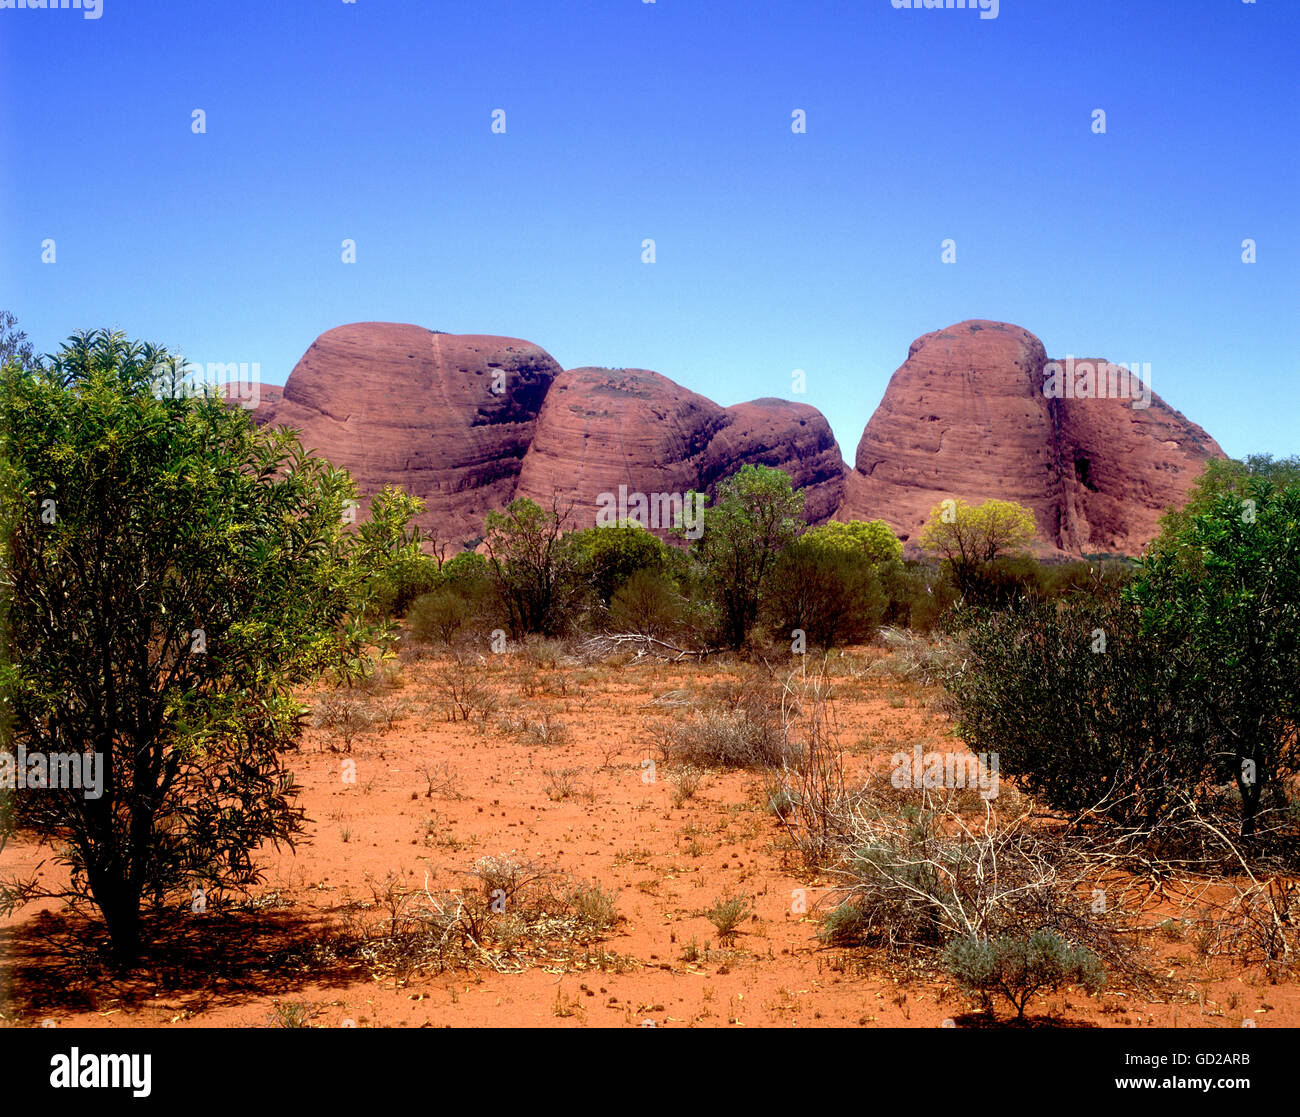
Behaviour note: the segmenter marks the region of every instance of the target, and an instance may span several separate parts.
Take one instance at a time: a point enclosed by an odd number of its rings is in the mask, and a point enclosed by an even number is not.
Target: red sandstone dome
[[[521,339],[483,335],[452,335],[404,324],[360,323],[335,328],[319,336],[291,372],[280,399],[258,409],[257,421],[298,428],[307,446],[354,473],[364,503],[385,484],[394,482],[427,502],[419,523],[441,539],[458,543],[481,536],[484,513],[507,503],[512,497],[539,409],[560,367],[542,348]]]
[[[553,495],[570,511],[573,527],[593,524],[603,494],[708,492],[746,463],[784,469],[804,494],[807,520],[881,518],[912,544],[934,506],[946,498],[1014,500],[1034,510],[1042,551],[1137,554],[1156,535],[1161,512],[1182,502],[1209,458],[1224,456],[1212,437],[1135,381],[1129,396],[1044,392],[1050,366],[1040,339],[1016,325],[972,319],[915,340],[861,437],[854,470],[845,465],[826,418],[808,405],[767,398],[724,408],[653,371],[586,367],[563,371],[542,348],[517,338],[439,333],[411,325],[359,322],[322,333],[296,365],[282,393],[266,387],[256,420],[298,427],[307,446],[352,471],[364,499],[392,482],[427,501],[420,526],[454,546],[473,545],[482,535],[484,514],[521,495],[548,505]]]
[[[1158,518],[1168,507],[1181,504],[1209,458],[1225,456],[1210,435],[1134,381],[1125,396],[1050,398],[1045,349],[1037,337],[1016,325],[972,319],[914,340],[907,359],[892,376],[881,403],[865,428],[837,518],[883,518],[905,539],[914,538],[936,504],[949,497],[975,503],[991,497],[1019,502],[1034,511],[1043,548],[1076,553],[1138,553],[1158,532]]]
[[[559,494],[573,510],[573,524],[592,527],[602,494],[614,494],[622,484],[629,492],[683,494],[690,490],[709,492],[745,464],[762,464],[785,470],[805,495],[805,514],[812,523],[829,518],[839,504],[845,467],[827,420],[808,405],[766,399],[724,408],[655,372],[639,369],[586,368],[566,371],[555,380],[539,415],[536,432],[520,475],[517,494],[544,504]]]

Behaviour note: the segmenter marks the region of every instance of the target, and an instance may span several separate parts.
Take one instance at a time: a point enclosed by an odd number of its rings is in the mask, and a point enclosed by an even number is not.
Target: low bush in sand
[[[966,991],[978,995],[986,1010],[992,1012],[994,996],[1005,998],[1017,1011],[1017,1019],[1022,1019],[1029,1000],[1039,992],[1058,989],[1063,985],[1074,985],[1096,995],[1105,985],[1106,974],[1100,959],[1088,948],[1068,946],[1051,931],[1038,930],[1028,934],[1005,935],[990,939],[969,936],[951,940],[944,952],[944,964]]]
[[[683,766],[742,769],[780,768],[792,753],[778,722],[756,717],[746,710],[729,711],[708,711],[695,714],[689,720],[672,728],[664,748],[665,755],[671,763]]]
[[[496,709],[499,700],[496,691],[482,676],[483,665],[479,661],[481,657],[469,653],[459,652],[449,657],[433,673],[432,680],[438,706],[449,721],[478,719],[484,721]]]

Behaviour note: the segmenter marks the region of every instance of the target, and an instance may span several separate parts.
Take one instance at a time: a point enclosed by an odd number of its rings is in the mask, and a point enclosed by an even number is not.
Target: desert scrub
[[[952,636],[941,633],[920,634],[904,629],[887,627],[880,630],[879,638],[893,654],[872,665],[870,672],[929,686],[940,684],[949,673],[959,666],[965,651],[962,641]]]
[[[1100,959],[1086,948],[1070,947],[1051,931],[1036,931],[1027,935],[1008,935],[985,940],[974,936],[957,938],[948,944],[943,956],[946,967],[966,991],[977,994],[991,1013],[993,996],[1003,996],[1017,1011],[1017,1019],[1022,1019],[1029,1000],[1041,991],[1058,989],[1065,984],[1078,986],[1095,995],[1105,986],[1106,975]]]
[[[480,677],[481,664],[476,661],[481,657],[458,653],[449,658],[433,675],[433,688],[438,697],[436,704],[449,721],[468,721],[476,717],[484,722],[497,707],[499,699],[493,687]]]
[[[753,905],[747,896],[726,897],[716,900],[713,907],[703,913],[717,929],[719,940],[723,945],[733,944],[739,932],[740,925],[753,914]]]
[[[313,712],[312,723],[314,728],[322,729],[341,740],[346,751],[351,752],[353,742],[357,737],[371,728],[374,719],[366,708],[364,700],[352,691],[342,690],[322,694]],[[331,745],[332,750],[337,751],[336,746]]]
[[[583,770],[574,766],[569,768],[550,768],[543,770],[547,780],[544,791],[552,801],[558,802],[568,799],[576,792],[576,778]]]
[[[984,941],[1042,933],[1091,951],[1114,977],[1133,987],[1156,988],[1163,983],[1151,965],[1151,954],[1133,939],[1133,915],[1124,907],[1122,893],[1113,891],[1100,911],[1089,899],[1099,873],[1125,851],[1122,843],[1103,834],[1081,835],[1036,827],[1029,808],[1007,817],[992,810],[975,826],[957,804],[924,791],[920,804],[897,803],[894,790],[869,786],[847,814],[849,836],[840,861],[831,870],[843,882],[830,893],[835,907],[823,921],[820,938],[830,944],[884,947],[888,956],[914,964],[940,964],[950,942],[963,939]]]
[[[267,1026],[274,1028],[307,1028],[311,1026],[309,1021],[315,1016],[315,1009],[310,1005],[299,1002],[276,1002],[267,1016]]]
[[[702,785],[705,773],[702,769],[688,765],[673,772],[670,779],[674,786],[673,803],[675,807],[680,807],[686,802],[693,798]]]
[[[612,929],[620,918],[617,913],[617,893],[608,892],[596,881],[576,883],[567,890],[564,899],[577,936],[586,935],[598,937]]]
[[[710,711],[699,714],[671,729],[663,751],[671,763],[684,767],[748,769],[781,768],[784,762],[794,757],[795,751],[786,738],[779,720],[756,715],[745,709],[730,711]]]

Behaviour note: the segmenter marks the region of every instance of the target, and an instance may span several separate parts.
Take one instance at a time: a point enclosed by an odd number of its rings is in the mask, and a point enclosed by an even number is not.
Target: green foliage
[[[22,368],[32,372],[39,367],[40,362],[24,332],[18,328],[15,316],[10,311],[0,311],[0,368],[14,361]]]
[[[424,510],[424,501],[405,493],[399,486],[386,485],[372,500],[368,519],[359,526],[359,561],[374,571],[364,586],[364,609],[382,617],[403,615],[414,599],[437,588],[441,582],[438,561],[422,553],[420,528],[411,526],[410,521]]]
[[[491,566],[485,556],[468,549],[456,555],[444,563],[441,570],[443,582],[467,593],[472,586],[490,583],[492,578]]]
[[[1251,486],[1260,481],[1268,481],[1278,490],[1300,485],[1300,456],[1276,460],[1271,454],[1250,455],[1243,459],[1210,459],[1182,507],[1168,511],[1161,519],[1161,533],[1148,550],[1148,558],[1170,547],[1178,548],[1186,537],[1193,517],[1210,509],[1219,496],[1227,494],[1242,499],[1249,498]]]
[[[1153,823],[1179,796],[1195,792],[1205,775],[1209,758],[1189,735],[1185,696],[1168,652],[1142,636],[1138,612],[1112,595],[1098,600],[1078,595],[1059,603],[1025,599],[1003,612],[968,612],[953,622],[961,625],[969,653],[943,680],[959,706],[958,732],[972,751],[998,753],[1002,775],[1016,777],[1024,789],[1052,807],[1075,815],[1098,808],[1109,818],[1128,824]]]
[[[578,562],[578,573],[592,588],[602,603],[609,604],[615,594],[636,572],[644,570],[664,571],[669,561],[667,546],[654,535],[634,521],[625,521],[619,524],[591,528],[568,535],[566,540],[573,549]]]
[[[882,520],[856,521],[832,521],[808,530],[804,536],[806,540],[826,548],[860,552],[875,567],[902,561],[902,543],[887,524]]]
[[[1141,608],[1144,637],[1167,650],[1190,708],[1188,731],[1207,757],[1226,759],[1242,801],[1242,835],[1251,836],[1264,794],[1270,791],[1278,796],[1300,768],[1300,485],[1284,468],[1233,474],[1233,484],[1196,495],[1191,513],[1170,520],[1127,594]],[[1280,471],[1290,482],[1281,488],[1272,477]]]
[[[711,908],[703,913],[716,928],[720,943],[727,945],[734,943],[743,923],[755,913],[750,899],[743,895],[726,896],[716,900]]]
[[[1233,780],[1240,798],[1242,836],[1253,836],[1264,803],[1287,810],[1286,789],[1300,767],[1300,482],[1280,489],[1265,470],[1244,474],[1229,470],[1230,485],[1212,479],[1190,514],[1172,517],[1133,578],[1120,565],[1096,572],[1088,594],[1068,593],[1060,601],[1022,600],[1002,614],[968,613],[966,639],[971,656],[945,680],[960,708],[959,731],[973,750],[999,752],[1002,769],[1051,806],[1077,815],[1090,810],[1125,824],[1152,825],[1180,799],[1206,798],[1213,785]]]
[[[948,579],[938,575],[932,566],[919,562],[889,563],[880,568],[879,576],[886,599],[886,604],[882,620],[885,624],[910,628],[924,633],[934,628],[958,599],[957,592]]]
[[[406,619],[409,630],[415,639],[425,642],[439,640],[446,644],[453,643],[462,630],[475,618],[474,601],[452,588],[444,588],[417,598],[408,611]]]
[[[527,634],[561,636],[571,623],[582,591],[576,577],[580,559],[561,531],[565,516],[556,505],[546,510],[525,497],[512,501],[502,512],[490,511],[485,520],[489,568],[508,619],[511,635],[517,639]]]
[[[793,491],[791,478],[781,471],[760,466],[747,465],[718,486],[715,503],[704,511],[702,536],[696,547],[704,571],[705,585],[716,608],[720,638],[730,647],[739,648],[745,643],[756,620],[771,571],[780,552],[804,530],[802,492]]]
[[[1099,993],[1105,984],[1106,974],[1100,959],[1091,951],[1084,947],[1071,948],[1050,931],[1039,930],[1027,935],[1000,936],[992,939],[965,937],[951,940],[944,953],[944,962],[966,991],[978,993],[988,1005],[994,995],[1003,996],[1017,1011],[1020,1020],[1030,999],[1043,990],[1055,990],[1066,984],[1078,986],[1091,993]]]
[[[344,507],[356,492],[348,474],[307,453],[292,432],[258,430],[243,411],[214,399],[158,398],[158,374],[176,370],[167,352],[104,330],[74,335],[45,370],[26,370],[12,361],[0,376],[0,483],[6,494],[2,539],[8,652],[0,680],[8,715],[2,749],[99,755],[105,776],[101,798],[86,798],[80,790],[28,789],[15,800],[15,819],[54,843],[70,872],[70,895],[92,898],[104,916],[117,958],[132,962],[141,948],[140,906],[201,885],[208,892],[257,880],[251,852],[264,842],[291,842],[303,824],[282,754],[298,734],[302,709],[289,690],[340,661],[339,627],[371,572],[343,525]]]
[[[962,596],[969,602],[979,602],[981,589],[980,574],[997,558],[1017,555],[1034,538],[1036,527],[1032,511],[1013,502],[990,499],[975,507],[961,500],[943,502],[932,510],[931,517],[921,532],[920,545],[940,556]]]
[[[685,621],[687,604],[677,589],[673,579],[662,570],[654,568],[643,568],[633,573],[613,595],[608,612],[609,627],[615,632],[638,633],[662,639],[673,634]]]
[[[825,537],[809,532],[784,550],[773,567],[764,599],[764,613],[772,629],[786,639],[796,630],[803,630],[810,645],[823,648],[869,640],[878,628],[885,605],[885,597],[871,560],[860,548],[827,545]]]

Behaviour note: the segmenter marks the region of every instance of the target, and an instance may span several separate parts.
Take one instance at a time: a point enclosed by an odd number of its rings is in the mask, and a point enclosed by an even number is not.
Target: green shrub
[[[455,589],[445,588],[417,598],[408,611],[406,619],[411,634],[417,640],[428,643],[439,640],[445,644],[451,644],[464,627],[473,619],[475,612],[474,603]]]
[[[804,631],[809,644],[822,648],[867,641],[875,634],[885,607],[885,597],[871,562],[861,550],[827,545],[805,536],[785,549],[774,565],[764,597],[763,616],[771,630],[785,640],[796,630]]]
[[[969,654],[942,679],[959,708],[957,731],[972,751],[998,754],[1001,774],[1017,778],[1022,788],[1054,808],[1075,815],[1100,807],[1106,817],[1125,824],[1151,825],[1176,801],[1201,787],[1210,758],[1188,733],[1190,695],[1179,680],[1170,652],[1142,636],[1138,611],[1116,598],[1097,600],[1075,597],[1056,603],[1024,599],[1005,612],[965,612],[963,635]]]
[[[682,625],[685,617],[686,603],[672,580],[662,569],[643,568],[634,572],[614,594],[609,604],[608,617],[609,626],[615,632],[638,633],[660,638],[670,635]]]
[[[1234,781],[1241,799],[1241,835],[1253,836],[1266,794],[1280,811],[1286,808],[1285,791],[1300,768],[1300,484],[1286,463],[1265,463],[1234,479],[1232,487],[1193,495],[1191,514],[1171,517],[1125,595],[1141,609],[1143,638],[1170,659],[1184,720],[1181,729],[1220,778]]]
[[[949,971],[967,991],[979,994],[987,1006],[995,994],[1003,997],[1017,1009],[1017,1019],[1023,1018],[1027,1002],[1040,991],[1057,989],[1066,984],[1075,985],[1095,994],[1104,987],[1106,975],[1100,959],[1087,948],[1071,948],[1053,933],[1040,930],[1028,935],[1001,936],[991,939],[964,937],[950,941],[944,953],[944,961]]]
[[[589,586],[602,603],[609,604],[614,596],[635,573],[642,571],[664,571],[668,564],[668,548],[660,539],[635,522],[624,522],[619,524],[591,528],[570,534],[566,539],[578,558],[578,574]]]
[[[423,554],[407,554],[394,559],[374,578],[371,590],[371,606],[384,616],[405,616],[415,599],[437,590],[442,581],[436,560]]]
[[[959,595],[950,581],[940,575],[932,565],[915,561],[903,563],[888,563],[879,568],[878,573],[886,599],[882,619],[883,624],[925,632],[934,629],[957,602]]]
[[[713,906],[703,914],[716,928],[720,942],[725,945],[733,943],[742,924],[752,915],[754,910],[751,902],[747,897],[740,895],[716,900]]]

